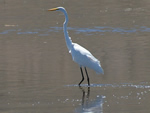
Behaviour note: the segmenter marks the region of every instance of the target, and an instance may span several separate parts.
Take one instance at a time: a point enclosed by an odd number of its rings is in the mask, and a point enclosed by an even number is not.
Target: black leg
[[[79,87],[82,91],[83,92],[82,99],[82,105],[84,108],[84,102],[85,98],[84,100],[85,96],[85,91],[80,85]]]
[[[82,78],[82,79],[79,84],[79,87],[81,83],[82,83],[84,79],[83,70],[82,72],[82,67],[80,67]]]
[[[89,77],[87,72],[86,67],[85,68],[84,66],[87,77],[88,85],[89,87],[90,85]]]

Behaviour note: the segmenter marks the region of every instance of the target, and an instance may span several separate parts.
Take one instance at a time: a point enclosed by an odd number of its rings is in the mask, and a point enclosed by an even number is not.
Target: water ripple
[[[73,31],[77,34],[81,34],[82,33],[88,35],[97,34],[99,33],[100,35],[104,35],[104,33],[113,33],[128,34],[135,33],[146,32],[150,32],[150,28],[149,28],[145,26],[136,26],[133,28],[128,28],[118,27],[102,26],[96,26],[92,28],[86,28],[68,27],[68,31]],[[38,36],[47,36],[51,33],[49,32],[58,32],[63,31],[63,27],[51,27],[48,29],[34,29],[30,31],[25,31],[21,29],[17,30],[18,29],[10,29],[0,32],[0,34],[8,34],[14,32],[19,35],[26,34],[38,34]]]
[[[111,32],[123,34],[126,34],[140,32],[150,32],[150,28],[149,28],[145,26],[138,27],[132,28],[125,28],[115,27],[117,28],[106,26],[101,26],[99,27],[97,26],[93,28],[73,28],[69,27],[68,30],[73,30],[78,34],[83,33],[87,33],[85,34],[90,33],[88,34],[96,33],[100,33]],[[61,27],[50,27],[50,30],[51,28],[53,32],[57,32],[64,29]]]
[[[38,34],[38,32],[34,32],[29,31],[25,32],[19,32],[16,34]]]
[[[10,30],[6,30],[2,32],[0,32],[0,34],[7,34],[12,32],[16,32],[16,30],[14,29],[8,29]]]
[[[127,83],[124,83],[120,84],[91,84],[90,87],[109,87],[118,88],[116,87],[121,88],[125,87],[123,88],[127,87],[138,88],[143,89],[147,88],[145,89],[150,89],[150,85],[146,84],[140,83],[136,85],[136,84]],[[78,87],[78,85],[65,85],[68,87]],[[88,84],[83,84],[80,86],[84,87],[88,87]]]

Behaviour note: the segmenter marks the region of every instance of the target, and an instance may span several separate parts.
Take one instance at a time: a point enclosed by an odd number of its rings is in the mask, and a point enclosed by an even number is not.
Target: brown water
[[[78,0],[74,1],[66,0],[62,1],[50,0],[26,0],[1,0],[0,3],[0,101],[0,112],[19,113],[81,113],[85,112],[100,113],[150,113],[150,52],[150,4],[149,0],[123,0],[117,1],[105,0],[97,0],[93,1],[89,0],[83,1]],[[49,12],[45,9],[53,8],[58,6],[64,6],[68,12],[69,18],[69,33],[73,41],[88,49],[95,57],[99,59],[104,70],[105,75],[98,75],[92,70],[88,69],[91,83],[91,87],[87,88],[87,80],[84,81],[81,88],[77,86],[81,79],[80,69],[78,65],[72,61],[71,55],[69,54],[66,46],[62,28],[64,17],[61,12]]]

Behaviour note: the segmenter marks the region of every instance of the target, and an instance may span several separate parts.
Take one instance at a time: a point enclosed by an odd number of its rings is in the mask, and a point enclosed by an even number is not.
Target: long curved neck
[[[63,28],[65,37],[69,37],[67,30],[68,20],[68,16],[66,11],[64,11],[65,19],[65,23],[64,21]]]
[[[64,13],[65,17],[65,21],[63,25],[64,34],[67,46],[67,47],[70,53],[72,46],[72,42],[71,38],[70,38],[67,30],[68,18],[67,12],[65,10],[61,11]]]

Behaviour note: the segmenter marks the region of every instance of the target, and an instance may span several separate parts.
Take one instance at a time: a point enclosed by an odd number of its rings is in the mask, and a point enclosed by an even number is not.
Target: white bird
[[[88,86],[90,86],[90,84],[89,77],[87,72],[86,67],[90,68],[96,71],[96,73],[100,74],[100,73],[104,74],[104,73],[99,60],[94,57],[88,50],[76,43],[73,43],[70,37],[69,36],[67,29],[68,19],[67,10],[66,12],[65,8],[61,7],[57,7],[55,8],[50,9],[47,11],[60,11],[64,13],[65,17],[65,21],[63,25],[64,34],[66,42],[67,47],[69,51],[69,53],[71,53],[73,61],[77,63],[80,67],[81,72],[82,76],[82,80],[80,81],[78,85],[80,86],[81,82],[82,83],[84,79],[83,70],[82,72],[82,67],[86,68],[85,69],[86,74],[87,76]]]

